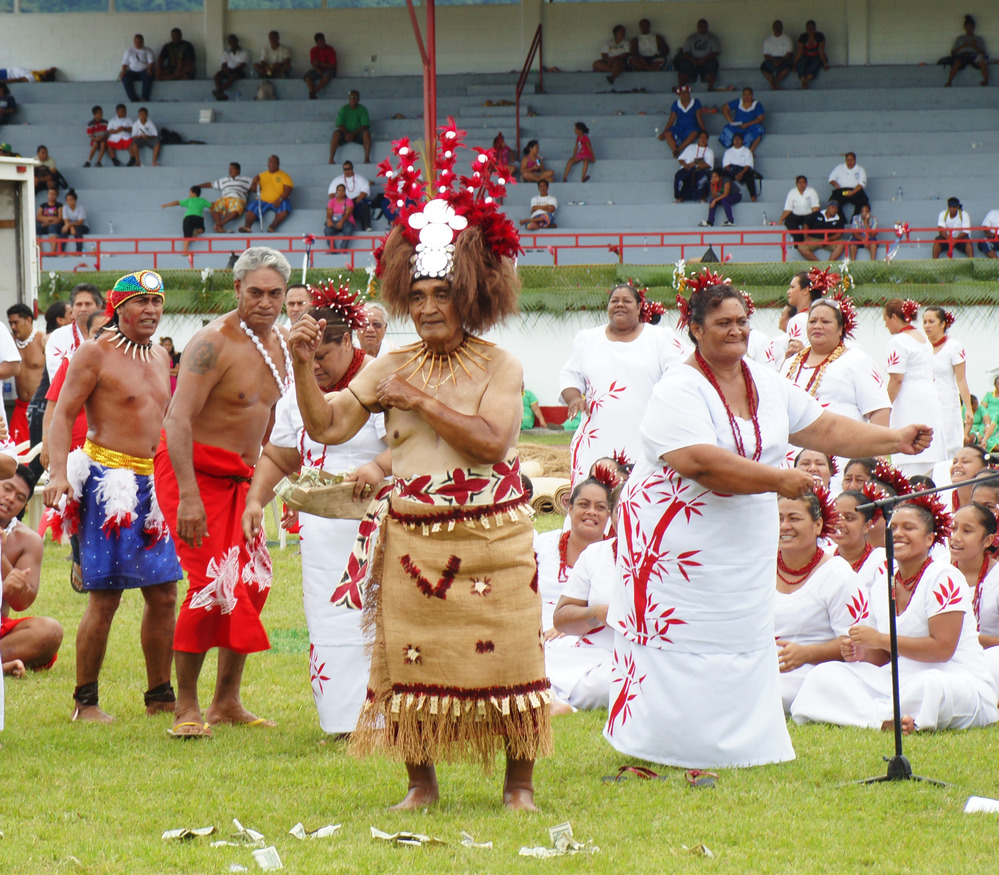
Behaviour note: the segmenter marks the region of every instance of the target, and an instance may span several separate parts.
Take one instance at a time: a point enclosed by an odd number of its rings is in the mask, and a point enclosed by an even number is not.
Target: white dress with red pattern
[[[783,712],[774,631],[774,614],[778,518],[775,494],[722,495],[678,474],[662,462],[661,455],[696,445],[716,446],[734,453],[736,445],[726,410],[717,392],[700,372],[685,364],[672,369],[656,386],[640,431],[645,449],[626,485],[620,504],[618,527],[618,568],[621,578],[611,595],[608,623],[615,633],[609,717],[603,734],[620,752],[660,763],[701,768],[757,765],[794,759]],[[789,434],[811,425],[823,412],[815,400],[765,365],[747,361],[757,391],[762,464],[777,466],[783,457]],[[736,419],[747,455],[752,458],[757,447],[752,421]]]
[[[966,352],[962,342],[948,336],[942,345],[933,351],[933,365],[934,385],[941,409],[941,424],[947,457],[952,457],[964,444],[964,422],[961,411],[961,400],[954,369],[966,361]]]
[[[889,425],[894,429],[917,423],[928,425],[935,431],[930,447],[917,455],[896,455],[891,462],[907,476],[928,474],[935,463],[947,458],[945,443],[941,428],[940,404],[934,384],[933,353],[929,341],[921,343],[911,337],[912,331],[901,331],[890,338],[887,351],[887,374],[903,374],[901,386],[893,402]]]
[[[610,682],[610,669],[614,646],[614,635],[607,626],[602,626],[583,636],[568,635],[548,642],[545,648],[546,668],[555,697],[575,708],[584,710],[607,707]],[[584,550],[570,572],[562,595],[584,602],[588,605],[607,605],[617,576],[613,540],[604,540],[590,545]]]
[[[638,430],[653,388],[666,369],[684,356],[684,347],[673,331],[667,326],[646,324],[637,338],[628,342],[610,341],[604,325],[578,332],[571,355],[559,374],[559,393],[573,387],[585,395],[587,408],[570,444],[571,478],[572,486],[585,477],[594,461],[621,449],[633,462],[642,451]]]
[[[776,592],[775,637],[804,645],[822,644],[847,634],[850,627],[869,618],[869,596],[857,575],[845,560],[837,556],[832,556],[815,570],[805,581],[789,593]],[[789,713],[792,703],[808,673],[817,666],[806,664],[780,675],[782,700],[785,713]]]
[[[357,538],[359,521],[330,519],[300,512],[304,610],[310,638],[310,672],[311,686],[322,730],[331,734],[352,732],[365,697],[369,664],[362,632],[360,611],[331,604],[330,599]],[[346,444],[327,446],[317,443],[304,432],[303,422],[294,393],[288,393],[278,403],[270,439],[275,446],[295,449],[302,453],[302,467],[317,467],[332,473],[345,473],[371,461],[385,449],[384,415],[372,415],[358,433]]]
[[[980,633],[989,636],[999,636],[999,565],[995,565],[980,585],[978,629]],[[985,648],[985,657],[998,689],[999,687],[999,646]]]
[[[904,612],[896,618],[899,637],[928,637],[930,618],[954,611],[966,615],[954,655],[945,662],[927,663],[899,656],[901,714],[913,716],[917,730],[959,729],[989,725],[999,720],[997,690],[978,638],[970,593],[961,573],[948,564],[932,561],[925,570]],[[816,667],[807,677],[792,707],[792,715],[797,723],[818,722],[880,729],[885,721],[893,719],[891,665],[878,666],[865,662],[851,663],[827,663]],[[879,632],[888,633],[887,570],[878,574],[872,598],[872,617]]]
[[[568,579],[569,566],[560,574],[559,540],[563,533],[562,529],[535,534],[534,546],[538,564],[538,575],[539,591],[542,601],[542,628],[546,631],[552,628],[552,618],[556,604]]]

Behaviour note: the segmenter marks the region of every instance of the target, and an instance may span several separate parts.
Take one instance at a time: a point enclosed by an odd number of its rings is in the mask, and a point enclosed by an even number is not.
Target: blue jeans
[[[149,101],[153,79],[152,75],[145,69],[140,72],[132,71],[126,71],[122,78],[123,85],[126,92],[127,97],[130,102],[140,102],[140,98],[136,96],[134,86],[134,81],[141,80],[142,86],[141,101]]]

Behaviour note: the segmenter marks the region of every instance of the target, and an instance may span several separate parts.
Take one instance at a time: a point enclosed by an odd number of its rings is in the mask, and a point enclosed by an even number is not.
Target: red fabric
[[[70,451],[82,447],[86,441],[88,429],[85,407],[81,407],[71,431],[71,440]],[[48,401],[55,403],[58,399],[66,379],[66,374],[69,366],[70,358],[63,359],[56,373],[51,382],[50,387],[45,396]]]
[[[327,45],[325,46],[314,46],[310,51],[310,62],[315,65],[323,63],[332,67],[335,69],[337,65],[337,54],[332,46]]]
[[[178,483],[168,454],[165,436],[161,439],[154,461],[155,486],[159,503],[175,543],[179,560],[188,577],[189,587],[177,619],[173,649],[183,652],[203,653],[214,647],[224,647],[240,653],[251,653],[269,649],[269,641],[260,617],[270,586],[270,559],[262,538],[255,544],[248,544],[242,535],[241,520],[253,470],[231,451],[193,442],[193,464],[201,498],[206,511],[208,535],[199,549],[189,546],[178,537],[176,528],[179,499]]]
[[[10,422],[11,436],[15,446],[20,444],[26,441],[30,441],[30,437],[27,413],[29,402],[18,399],[15,403]]]
[[[14,618],[4,617],[0,619],[0,640],[7,635],[18,625],[26,620],[33,619],[29,617]],[[51,668],[56,662],[58,654],[55,654],[48,662],[41,666],[35,670],[43,670]]]

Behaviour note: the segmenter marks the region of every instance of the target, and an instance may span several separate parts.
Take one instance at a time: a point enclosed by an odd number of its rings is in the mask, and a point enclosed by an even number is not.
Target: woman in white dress
[[[699,768],[765,764],[794,758],[781,703],[778,662],[774,634],[774,586],[778,532],[776,492],[794,499],[811,490],[815,480],[806,471],[778,467],[790,435],[802,445],[847,455],[917,452],[930,441],[928,430],[917,426],[899,432],[825,413],[813,398],[766,367],[744,359],[749,327],[746,301],[731,285],[696,286],[680,315],[696,348],[694,355],[665,374],[655,388],[641,430],[644,451],[624,489],[618,512],[618,581],[611,596],[607,619],[615,637],[606,738],[619,752],[657,762]]]
[[[818,289],[812,291],[809,277],[811,271],[802,271],[792,277],[786,293],[788,302],[781,314],[778,325],[781,333],[771,341],[778,370],[782,370],[786,359],[799,354],[806,344],[806,330],[809,308],[812,302],[822,297],[824,290]]]
[[[972,595],[972,606],[981,644],[994,681],[999,688],[999,563],[990,549],[994,545],[997,531],[997,522],[992,510],[980,504],[970,502],[954,514],[953,530],[950,541],[950,554],[952,563],[963,575]]]
[[[780,670],[781,695],[785,714],[790,713],[791,705],[807,674],[819,663],[842,660],[840,638],[846,634],[851,626],[866,619],[869,612],[868,596],[857,576],[844,559],[826,553],[818,543],[818,539],[835,531],[836,513],[825,490],[795,499],[782,498],[779,502],[779,542],[776,582],[775,632]]]
[[[917,456],[895,461],[896,466],[907,476],[930,473],[934,464],[946,458],[945,442],[940,427],[940,405],[934,384],[932,346],[913,326],[919,306],[915,301],[895,298],[886,302],[883,313],[884,323],[891,336],[887,351],[888,395],[892,405],[890,423],[893,428],[899,428],[916,421],[928,423],[934,430],[934,437],[929,447]]]
[[[352,733],[366,693],[368,664],[361,624],[361,611],[329,603],[358,535],[358,520],[329,519],[300,512],[304,607],[310,642],[310,680],[322,730],[328,734]],[[392,467],[381,414],[373,415],[355,437],[342,445],[324,445],[313,441],[305,432],[294,392],[288,394],[278,403],[270,438],[256,467],[247,499],[244,523],[255,520],[258,526],[278,480],[303,468],[317,468],[355,480],[355,498],[367,497],[371,487],[383,481]],[[327,393],[345,388],[371,358],[352,344],[352,331],[363,325],[362,308],[343,292],[312,289],[313,306],[308,312],[313,318],[326,320],[325,331],[315,356],[317,382]]]
[[[964,445],[966,431],[971,427],[974,417],[966,375],[966,352],[962,343],[947,333],[955,319],[953,314],[938,306],[931,306],[924,309],[922,325],[925,334],[932,347],[933,357],[934,384],[940,404],[942,434],[947,455],[952,455]]]
[[[885,550],[883,546],[874,546],[869,539],[877,517],[883,522],[883,512],[867,506],[873,498],[861,491],[848,491],[842,493],[836,498],[835,505],[839,519],[831,537],[836,546],[835,555],[844,559],[858,577],[865,593],[870,594],[877,572],[885,561]]]
[[[631,285],[623,284],[612,289],[607,307],[608,325],[581,331],[575,338],[572,354],[559,373],[560,396],[568,406],[569,420],[582,411],[583,416],[570,444],[571,480],[573,486],[586,475],[593,461],[621,450],[629,458],[636,458],[640,449],[638,429],[653,387],[668,367],[681,359],[685,349],[670,327],[645,323],[642,317],[658,322],[658,316],[643,313],[643,295]]]
[[[899,688],[903,732],[985,726],[999,719],[996,687],[978,639],[969,592],[963,576],[950,565],[930,559],[930,548],[935,542],[944,543],[951,521],[942,504],[929,495],[900,504],[890,521],[897,568],[893,582],[896,600],[899,665]],[[890,730],[893,725],[891,669],[889,663],[889,620],[887,602],[888,571],[879,574],[870,600],[874,623],[853,626],[843,644],[844,664],[831,663],[816,667],[805,680],[791,709],[796,723],[819,722]]]

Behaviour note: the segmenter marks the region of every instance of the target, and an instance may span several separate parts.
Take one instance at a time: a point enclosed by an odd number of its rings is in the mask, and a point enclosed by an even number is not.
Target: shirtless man
[[[325,397],[312,376],[312,357],[326,325],[305,314],[291,333],[298,402],[310,438],[336,445],[350,439],[374,412],[384,412],[395,486],[379,532],[380,579],[364,593],[365,611],[374,618],[375,632],[368,698],[351,741],[360,753],[387,747],[408,764],[409,792],[396,808],[415,809],[438,801],[434,760],[503,749],[507,759],[502,801],[509,808],[534,809],[532,777],[535,755],[548,749],[550,695],[540,646],[540,610],[530,520],[520,512],[525,503],[515,450],[520,426],[522,367],[513,355],[473,336],[516,311],[517,287],[511,259],[491,251],[483,256],[462,246],[460,235],[451,256],[437,238],[417,254],[396,226],[383,248],[383,302],[396,316],[409,315],[421,341],[374,360],[344,390]],[[350,599],[351,580],[341,585]],[[474,239],[480,229],[462,232]]]
[[[27,411],[29,404],[41,380],[45,364],[45,337],[43,332],[38,331],[34,324],[34,314],[28,306],[21,302],[8,308],[7,315],[10,328],[21,357],[21,369],[15,376],[15,383],[17,398],[11,420],[11,436],[16,446],[30,439]]]
[[[38,595],[43,549],[42,539],[37,533],[16,519],[34,492],[35,478],[27,466],[19,465],[13,476],[0,482],[0,569],[3,579],[3,604],[0,613],[0,651],[3,655],[3,674],[20,676],[26,668],[39,669],[51,667],[63,639],[63,628],[56,620],[45,617],[10,618],[10,611],[23,612],[32,605]]]
[[[177,580],[182,574],[157,502],[152,480],[152,460],[170,395],[168,353],[152,341],[163,313],[163,280],[153,271],[143,270],[121,277],[108,295],[113,314],[108,324],[74,352],[54,412],[49,438],[51,474],[44,502],[54,508],[67,496],[67,521],[77,516],[83,587],[89,597],[77,633],[77,657],[74,720],[110,723],[114,719],[99,707],[98,682],[112,622],[125,589],[140,588],[145,602],[141,631],[148,686],[145,696],[146,714],[173,710],[175,699],[170,683]],[[88,427],[85,446],[70,453],[72,427],[81,408],[85,409]]]
[[[247,543],[239,526],[252,473],[272,425],[275,405],[290,386],[290,364],[283,330],[277,327],[291,270],[285,256],[273,249],[258,246],[244,251],[233,268],[237,307],[199,331],[186,347],[181,361],[176,391],[164,424],[165,436],[156,455],[157,490],[183,566],[188,575],[189,588],[178,617],[174,644],[178,685],[178,701],[173,732],[179,736],[209,736],[211,724],[228,723],[274,726],[246,710],[239,695],[246,655],[270,648],[260,616],[271,583],[271,566],[262,531],[254,543]],[[213,700],[203,715],[198,699],[198,678],[208,649],[219,648],[217,680]]]

